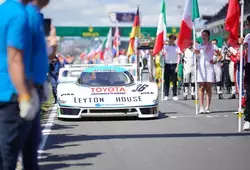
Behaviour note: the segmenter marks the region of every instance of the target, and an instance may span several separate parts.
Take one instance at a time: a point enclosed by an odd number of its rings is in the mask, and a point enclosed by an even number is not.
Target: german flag
[[[133,48],[135,48],[136,38],[138,39],[140,35],[140,24],[139,11],[139,7],[138,5],[137,11],[135,16],[133,25],[132,30],[130,34],[129,47],[128,46],[127,56],[130,56],[135,53],[135,49]]]

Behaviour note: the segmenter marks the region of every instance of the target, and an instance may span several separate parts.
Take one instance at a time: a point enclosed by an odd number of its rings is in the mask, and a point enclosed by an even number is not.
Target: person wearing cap
[[[29,127],[35,117],[37,112],[39,109],[39,101],[37,93],[31,80],[32,76],[30,69],[31,51],[30,47],[31,43],[30,34],[31,33],[28,24],[28,19],[26,14],[24,4],[27,2],[11,0],[0,1],[0,9],[1,13],[0,24],[0,77],[1,81],[0,92],[1,93],[0,98],[0,170],[15,170],[17,162],[18,155],[22,147],[27,135],[26,129]]]
[[[173,85],[173,100],[178,100],[177,91],[177,74],[180,57],[181,52],[179,48],[175,43],[176,39],[176,36],[173,34],[172,33],[169,37],[169,41],[168,45],[165,45],[163,49],[164,60],[165,62],[164,79],[165,95],[164,100],[168,100],[169,96],[170,82],[172,79]]]
[[[47,74],[49,70],[49,56],[53,56],[56,48],[56,41],[55,28],[51,26],[51,32],[50,36],[45,39],[44,24],[44,20],[43,15],[40,11],[49,3],[49,0],[31,0],[26,6],[26,12],[28,16],[28,21],[31,32],[32,41],[31,50],[32,48],[31,54],[32,58],[31,59],[31,63],[32,80],[37,91],[39,95],[39,105],[41,108],[41,103],[47,99],[48,86],[47,79]],[[35,170],[39,169],[38,166],[38,150],[41,139],[40,114],[40,109],[36,115],[37,115],[33,121],[28,134],[26,142],[24,144],[22,151],[22,157],[23,169],[31,170]],[[47,51],[47,42],[49,47],[50,55]]]
[[[247,49],[247,60],[245,66],[245,79],[246,97],[246,103],[245,116],[244,121],[243,130],[250,130],[250,49],[249,51],[250,45],[250,33],[249,33],[244,37],[246,38],[239,38],[239,44],[243,44],[244,49]],[[246,24],[249,29],[250,26],[250,14],[246,19]]]

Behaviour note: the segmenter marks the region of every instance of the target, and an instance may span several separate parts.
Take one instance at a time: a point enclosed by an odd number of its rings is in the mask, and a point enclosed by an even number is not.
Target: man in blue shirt
[[[47,79],[47,74],[49,70],[49,54],[47,54],[47,46],[45,38],[45,34],[44,30],[43,21],[44,20],[43,16],[39,11],[48,4],[50,0],[34,0],[26,5],[26,11],[28,16],[28,20],[29,26],[31,30],[32,39],[32,43],[31,50],[32,48],[31,57],[32,55],[31,61],[32,65],[31,69],[32,75],[32,80],[36,88],[40,98],[40,106],[44,96],[44,90]],[[23,152],[23,168],[29,170],[38,170],[38,158],[37,151],[38,151],[41,138],[40,115],[39,110],[37,115],[33,121],[32,126],[28,134],[28,138],[24,145],[22,152]],[[55,51],[56,44],[51,44],[51,36],[49,40],[49,45],[54,47],[52,51]],[[53,35],[54,38],[54,40],[56,35]],[[52,32],[54,31],[52,28]]]
[[[53,95],[55,100],[54,103],[57,103],[57,87],[58,81],[59,71],[61,67],[62,69],[62,65],[57,57],[57,55],[52,61],[50,64],[49,75],[51,78],[51,82]]]
[[[28,82],[31,77],[30,70],[30,51],[28,47],[30,42],[29,29],[28,27],[27,18],[23,4],[15,0],[2,0],[0,3],[1,18],[0,16],[0,78],[1,82],[0,91],[0,160],[0,170],[15,170],[18,154],[21,148],[26,135],[23,130],[26,128],[26,120],[33,120],[38,109],[38,99],[36,91],[32,89],[32,84]]]

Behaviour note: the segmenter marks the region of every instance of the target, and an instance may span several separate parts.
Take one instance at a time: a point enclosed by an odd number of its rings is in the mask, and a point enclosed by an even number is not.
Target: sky
[[[110,17],[113,12],[135,12],[137,7],[138,2],[140,4],[141,20],[141,26],[152,26],[156,27],[158,23],[159,15],[161,11],[161,6],[162,0],[50,0],[50,4],[42,10],[46,18],[52,18],[52,23],[56,26],[112,26],[115,24],[110,21]],[[167,26],[179,27],[182,17],[185,0],[166,0],[166,12]],[[217,13],[229,0],[198,0],[199,6],[200,14],[212,15]],[[130,26],[133,24],[129,23],[129,24],[122,24],[119,26]]]

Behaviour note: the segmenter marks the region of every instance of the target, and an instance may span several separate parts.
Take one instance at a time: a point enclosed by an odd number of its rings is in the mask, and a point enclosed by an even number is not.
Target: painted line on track
[[[51,133],[53,124],[54,124],[54,121],[57,114],[57,105],[54,105],[47,121],[42,131],[42,139],[38,152],[38,156],[39,158],[44,151],[44,148],[46,144],[48,138]]]
[[[229,115],[198,115],[190,116],[184,115],[181,115],[177,116],[170,116],[168,117],[173,119],[182,118],[216,118],[225,117],[229,117]]]

